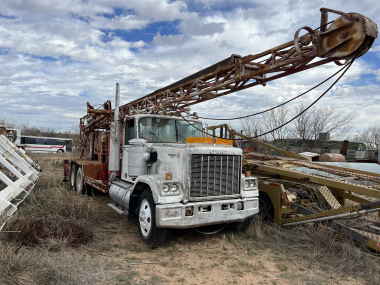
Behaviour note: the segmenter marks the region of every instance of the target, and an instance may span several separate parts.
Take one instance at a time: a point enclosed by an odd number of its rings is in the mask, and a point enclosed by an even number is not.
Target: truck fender
[[[131,196],[140,196],[142,193],[146,188],[150,188],[152,193],[152,194],[155,204],[159,204],[159,197],[158,192],[157,192],[160,186],[157,180],[165,180],[165,174],[161,174],[157,175],[142,175],[138,177],[135,181]]]
[[[138,207],[139,198],[145,189],[150,188],[155,204],[158,204],[158,200],[159,200],[158,196],[157,191],[159,186],[157,182],[157,178],[163,180],[165,179],[165,174],[161,174],[163,175],[154,175],[154,177],[146,175],[146,176],[142,175],[137,178],[133,187],[129,203],[129,220],[132,221],[137,221],[138,217],[138,215],[136,211]],[[162,176],[160,177],[155,177],[157,176]]]

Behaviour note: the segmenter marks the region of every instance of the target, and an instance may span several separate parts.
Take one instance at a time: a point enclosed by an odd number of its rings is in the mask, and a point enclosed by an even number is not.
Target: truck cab
[[[257,179],[252,177],[245,177],[242,173],[242,149],[231,146],[233,141],[203,136],[201,120],[171,116],[148,114],[140,114],[124,118],[123,140],[121,154],[121,162],[120,179],[113,180],[109,190],[109,194],[114,203],[109,205],[116,210],[128,213],[130,219],[138,221],[141,238],[147,243],[153,245],[159,245],[165,240],[167,228],[189,228],[209,225],[230,223],[243,229],[248,227],[252,216],[258,213],[258,196]]]

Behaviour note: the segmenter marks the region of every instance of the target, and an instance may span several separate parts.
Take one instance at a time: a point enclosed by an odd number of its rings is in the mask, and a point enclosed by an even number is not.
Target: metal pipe
[[[380,228],[375,226],[370,225],[369,227],[378,231],[380,231]]]
[[[91,161],[93,159],[94,151],[94,133],[92,133],[94,132],[90,133],[90,157],[89,157]]]
[[[119,83],[116,83],[116,87],[115,102],[114,119],[116,121],[120,120],[119,119],[119,109],[120,93],[120,87]]]
[[[109,148],[110,146],[109,163],[109,171],[112,172],[110,180],[112,182],[116,176],[116,172],[120,170],[120,141],[121,133],[119,119],[119,110],[120,92],[120,88],[119,83],[116,83],[115,105],[114,114],[114,121],[110,125],[110,143]]]
[[[328,10],[324,8],[322,8],[320,9],[321,13],[321,23],[320,21],[321,32],[325,32],[327,27],[328,19]]]
[[[339,219],[350,217],[352,217],[356,215],[360,215],[367,214],[371,212],[378,211],[380,210],[379,208],[375,209],[371,209],[361,210],[358,212],[352,212],[341,214],[330,216],[318,218],[296,222],[291,222],[282,224],[282,226],[286,227],[288,226],[299,225],[307,223],[319,222],[324,221]]]

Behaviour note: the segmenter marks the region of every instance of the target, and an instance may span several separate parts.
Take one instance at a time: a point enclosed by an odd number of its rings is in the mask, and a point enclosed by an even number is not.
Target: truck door
[[[128,170],[128,149],[129,141],[132,139],[137,138],[137,131],[135,118],[130,118],[125,121],[124,126],[124,132],[123,147],[122,166],[121,173],[121,177],[123,180],[125,175],[127,168]]]

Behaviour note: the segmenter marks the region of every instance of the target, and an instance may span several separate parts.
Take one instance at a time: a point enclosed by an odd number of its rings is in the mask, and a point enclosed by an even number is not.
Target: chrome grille
[[[241,157],[237,155],[209,155],[193,154],[191,158],[191,180],[190,197],[204,197],[213,196],[232,195],[240,193],[240,181]]]

